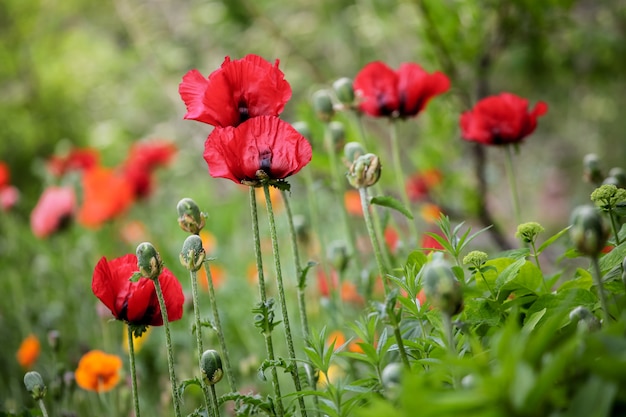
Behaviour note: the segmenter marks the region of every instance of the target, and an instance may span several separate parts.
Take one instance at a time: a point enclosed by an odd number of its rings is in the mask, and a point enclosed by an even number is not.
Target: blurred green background
[[[0,409],[27,403],[14,357],[19,342],[31,331],[43,338],[49,329],[62,330],[64,363],[71,368],[86,348],[119,346],[111,341],[121,337],[121,326],[99,322],[89,285],[93,267],[101,255],[118,256],[135,248],[120,241],[115,224],[88,233],[77,227],[43,242],[35,239],[28,228],[29,215],[46,184],[43,165],[49,156],[73,145],[100,149],[104,166],[119,164],[132,143],[143,138],[163,138],[174,141],[180,150],[173,165],[159,172],[156,192],[149,200],[134,207],[126,216],[146,223],[150,238],[177,275],[186,277],[176,258],[184,237],[175,220],[175,205],[181,197],[193,197],[210,216],[209,225],[218,242],[216,257],[229,266],[229,276],[245,277],[247,265],[253,261],[245,190],[224,180],[210,179],[202,157],[203,143],[211,127],[181,119],[186,111],[176,89],[186,71],[197,67],[205,76],[218,67],[227,55],[237,59],[254,52],[271,61],[278,58],[294,93],[282,117],[291,122],[302,119],[313,120],[308,98],[317,88],[328,88],[337,77],[353,77],[368,61],[381,60],[395,68],[407,61],[419,63],[429,71],[442,70],[452,79],[452,91],[432,101],[424,113],[401,126],[406,172],[438,167],[445,176],[437,200],[459,212],[461,219],[473,219],[476,203],[472,145],[459,140],[458,116],[483,95],[509,91],[529,99],[531,104],[542,99],[550,105],[548,114],[540,119],[537,131],[523,144],[516,166],[525,216],[556,230],[563,228],[572,206],[588,201],[590,186],[582,182],[582,156],[589,152],[597,152],[605,169],[624,165],[626,120],[619,109],[626,108],[626,0],[520,0],[310,1],[250,0],[198,1],[149,0],[97,2],[82,0],[3,0],[0,4],[0,159],[8,164],[22,199],[11,213],[0,213],[0,292],[0,322],[4,342],[0,350]],[[487,149],[486,177],[491,191],[487,199],[499,223],[511,218],[500,149]],[[247,356],[246,333],[254,333],[249,312],[248,304],[224,320],[241,332],[229,341]],[[369,131],[383,155],[387,147],[385,124],[368,120]],[[226,285],[224,299],[237,296],[246,287],[252,301],[255,292],[242,279]],[[294,189],[296,212],[308,205]],[[54,358],[44,352],[45,365],[53,368]],[[163,355],[155,341],[153,355]],[[185,323],[174,329],[187,334]]]

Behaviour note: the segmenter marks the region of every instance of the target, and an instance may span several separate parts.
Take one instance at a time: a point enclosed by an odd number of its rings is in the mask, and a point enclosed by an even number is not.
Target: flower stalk
[[[140,417],[140,412],[136,373],[135,356],[134,347],[133,330],[131,326],[127,325],[128,339],[129,358],[129,362],[131,378],[131,385],[133,402],[134,412],[135,417]]]
[[[406,208],[410,211],[410,200],[407,193],[400,155],[398,132],[398,121],[395,119],[391,119],[391,133],[392,157],[396,181],[397,191],[400,196]],[[417,227],[415,221],[411,219],[408,219],[409,227],[409,231],[411,235],[411,239],[417,239],[418,233]]]
[[[506,150],[505,167],[509,184],[509,188],[511,193],[511,198],[514,212],[515,220],[518,225],[521,223],[521,214],[520,207],[519,198],[515,176],[513,162],[513,152],[512,145],[505,145]]]

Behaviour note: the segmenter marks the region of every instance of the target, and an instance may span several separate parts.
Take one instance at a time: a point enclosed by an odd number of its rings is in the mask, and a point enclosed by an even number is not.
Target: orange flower
[[[436,221],[440,219],[442,213],[440,208],[436,204],[426,203],[421,207],[420,213],[423,219],[429,223],[436,223]]]
[[[75,372],[75,378],[78,385],[82,388],[89,391],[102,392],[108,391],[114,388],[120,380],[120,371],[122,367],[122,361],[117,355],[111,355],[99,350],[92,350],[84,355],[80,360],[77,368]]]
[[[436,169],[429,169],[411,176],[406,183],[406,191],[411,201],[420,201],[428,199],[430,190],[432,188],[440,183],[442,179],[442,175],[440,171]]]
[[[345,207],[348,213],[348,214],[362,217],[363,215],[362,207],[359,192],[356,190],[349,190],[344,193],[344,201]]]
[[[23,340],[16,354],[17,360],[21,367],[25,369],[30,369],[35,363],[40,353],[40,343],[38,339],[34,334],[31,334]]]
[[[203,247],[208,256],[216,250],[217,244],[217,240],[215,236],[210,232],[204,229],[198,233],[202,241]]]
[[[361,346],[360,343],[364,343],[362,339],[355,339],[351,341],[350,341],[347,347],[349,352],[358,353],[364,353],[364,351]]]
[[[278,213],[283,207],[283,203],[280,190],[274,187],[269,187],[270,196],[270,200],[272,204],[272,207],[275,213]],[[264,189],[260,187],[255,189],[257,199],[259,205],[265,206],[266,203]]]
[[[334,341],[334,350],[336,350],[346,342],[346,340],[345,336],[342,331],[336,330],[330,333],[327,338],[326,342],[326,346],[330,346]]]
[[[389,226],[385,228],[384,233],[384,237],[385,241],[391,252],[395,252],[398,246],[399,238],[399,236],[395,228]]]
[[[246,273],[247,279],[250,284],[254,285],[258,283],[258,270],[256,264],[250,264],[247,269]]]
[[[120,233],[122,240],[127,243],[132,245],[136,245],[142,242],[151,240],[148,237],[148,232],[144,223],[138,220],[131,220],[123,224],[121,228]]]
[[[225,273],[224,268],[218,265],[212,264],[210,266],[211,275],[214,288],[217,289],[221,286],[224,280]],[[205,268],[200,268],[197,273],[197,278],[202,288],[206,291],[208,291],[208,280]]]
[[[364,302],[363,297],[358,293],[356,285],[353,283],[348,281],[344,281],[341,285],[341,299],[346,302],[350,302],[359,304]]]
[[[418,302],[419,302],[420,308],[427,302],[425,290],[422,288],[419,292],[416,297]]]
[[[101,167],[96,167],[86,172],[83,177],[82,181],[84,196],[83,204],[78,214],[78,222],[87,227],[96,228],[106,221],[111,219],[121,214],[132,204],[134,195],[131,185],[121,176],[115,173],[112,169]]]

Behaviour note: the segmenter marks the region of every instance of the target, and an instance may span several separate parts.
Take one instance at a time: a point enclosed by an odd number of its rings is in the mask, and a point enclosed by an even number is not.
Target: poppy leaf
[[[370,198],[370,204],[374,204],[379,205],[385,207],[391,208],[401,213],[406,217],[412,220],[414,218],[412,214],[407,207],[406,207],[399,201],[392,197],[386,196],[379,196]]]

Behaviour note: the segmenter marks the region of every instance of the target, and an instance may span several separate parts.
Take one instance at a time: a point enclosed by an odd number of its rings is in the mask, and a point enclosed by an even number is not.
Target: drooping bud
[[[443,259],[437,258],[428,263],[424,266],[423,273],[424,286],[426,297],[432,306],[439,309],[444,313],[452,316],[461,312],[464,306],[461,286],[454,274],[449,263]]]
[[[141,276],[155,280],[158,278],[162,270],[163,266],[161,258],[159,254],[151,243],[147,242],[140,243],[136,250],[136,255],[137,255],[139,272]]]
[[[526,243],[534,243],[536,239],[537,235],[545,230],[539,223],[535,222],[529,222],[518,225],[517,231],[515,236],[523,242]]]
[[[599,184],[603,181],[603,176],[600,167],[599,157],[595,154],[591,153],[584,156],[583,162],[583,178],[588,182],[595,184]]]
[[[206,253],[203,247],[201,238],[197,235],[194,234],[189,236],[184,242],[179,258],[181,263],[187,270],[195,272],[201,268],[206,257]]]
[[[338,121],[331,121],[328,126],[329,131],[332,141],[333,146],[335,151],[336,152],[340,151],[343,147],[345,143],[345,129],[343,123]]]
[[[608,176],[616,179],[617,181],[616,187],[620,188],[626,188],[626,171],[623,169],[619,167],[614,167],[609,170]]]
[[[213,350],[207,350],[202,354],[200,364],[202,373],[204,381],[209,385],[214,385],[222,379],[224,372],[223,373],[222,361],[220,355],[217,351]]]
[[[338,101],[345,107],[349,109],[353,106],[355,99],[355,94],[353,86],[353,80],[347,77],[343,77],[336,80],[332,85],[334,91]]]
[[[317,116],[321,121],[326,122],[330,121],[334,115],[334,109],[332,99],[329,91],[325,90],[318,90],[313,94],[312,101],[313,107],[315,111]]]
[[[336,240],[329,244],[327,252],[327,256],[331,263],[334,268],[340,273],[344,271],[348,264],[349,260],[348,252],[346,244],[342,241]]]
[[[379,180],[381,173],[381,167],[379,159],[376,155],[369,153],[359,157],[353,162],[347,175],[348,180],[353,187],[358,188],[364,188],[372,186]]]
[[[571,216],[571,221],[570,235],[575,247],[580,253],[590,256],[596,256],[601,252],[605,245],[609,235],[609,230],[602,216],[595,207],[584,205],[575,208]]]
[[[33,399],[37,401],[44,398],[46,394],[47,389],[42,377],[38,372],[34,371],[30,371],[25,374],[24,379],[24,384],[27,390],[31,395]]]
[[[189,198],[183,198],[177,203],[178,222],[181,228],[191,234],[199,234],[199,233],[205,225],[205,221],[206,215],[201,212],[195,201]]]
[[[599,330],[601,327],[601,323],[599,319],[594,315],[586,308],[582,306],[578,306],[571,311],[569,315],[569,320],[577,322],[577,326],[579,331],[586,332]]]
[[[349,142],[344,145],[344,159],[349,167],[358,157],[366,154],[365,148],[358,142]]]

